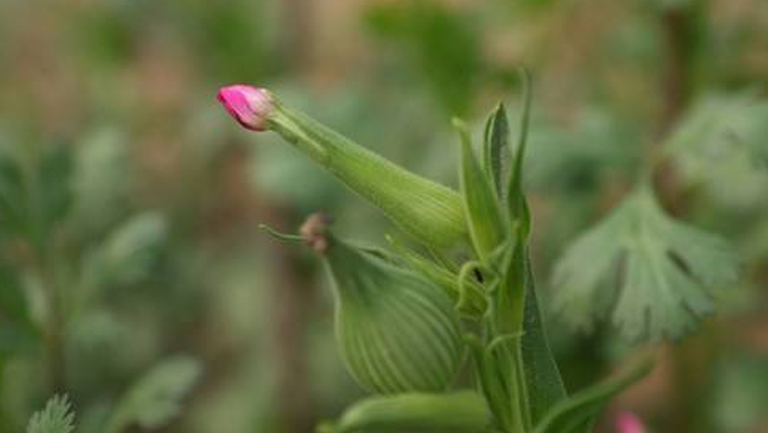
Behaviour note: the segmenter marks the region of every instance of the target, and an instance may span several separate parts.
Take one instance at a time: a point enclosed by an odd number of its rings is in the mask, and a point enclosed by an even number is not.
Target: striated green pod
[[[320,429],[332,433],[349,433],[359,431],[383,433],[400,433],[404,432],[417,433],[443,433],[447,432],[462,433],[482,432],[490,423],[490,415],[483,397],[471,390],[444,394],[431,394],[411,393],[392,396],[368,398],[347,409],[339,421],[328,429]]]
[[[416,391],[429,392],[444,391],[453,379],[461,363],[463,346],[458,317],[451,300],[440,287],[408,269],[397,266],[378,257],[358,250],[317,227],[319,219],[311,217],[302,229],[303,236],[315,250],[323,253],[334,282],[336,306],[335,317],[336,333],[342,356],[350,372],[361,385],[371,391],[388,394]]]

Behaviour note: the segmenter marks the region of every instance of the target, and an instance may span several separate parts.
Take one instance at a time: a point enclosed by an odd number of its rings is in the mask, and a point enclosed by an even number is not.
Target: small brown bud
[[[333,221],[332,217],[323,213],[316,213],[309,216],[299,229],[300,234],[310,248],[317,253],[322,255],[327,252],[329,245],[329,240],[326,233]]]

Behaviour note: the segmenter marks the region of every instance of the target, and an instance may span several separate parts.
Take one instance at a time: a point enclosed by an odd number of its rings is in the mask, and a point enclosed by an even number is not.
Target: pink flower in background
[[[615,424],[618,433],[648,433],[644,425],[640,419],[634,413],[628,412],[622,412],[616,417]]]
[[[217,98],[224,106],[232,117],[240,123],[245,128],[255,131],[263,131],[267,129],[268,119],[274,109],[274,104],[270,93],[265,89],[260,88],[248,85],[230,85],[220,89],[218,93]]]

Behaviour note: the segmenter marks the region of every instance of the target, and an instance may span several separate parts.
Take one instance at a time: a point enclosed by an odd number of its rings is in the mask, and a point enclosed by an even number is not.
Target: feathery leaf
[[[26,433],[71,433],[74,429],[74,415],[67,397],[58,395],[51,398],[47,403],[44,409],[33,414],[28,423]]]

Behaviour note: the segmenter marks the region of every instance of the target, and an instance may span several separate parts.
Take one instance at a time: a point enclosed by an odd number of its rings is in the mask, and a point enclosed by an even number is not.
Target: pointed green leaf
[[[486,346],[476,335],[466,334],[465,340],[475,363],[476,381],[493,415],[496,427],[504,431],[514,431],[521,426],[521,417],[515,415],[513,406],[513,401],[518,395],[512,383],[513,364],[505,355],[509,354],[508,350],[510,346],[514,346],[516,336],[501,337]],[[520,403],[516,399],[514,403]]]
[[[530,415],[535,426],[543,417],[554,405],[567,398],[566,390],[558,367],[550,348],[541,316],[530,260],[528,259],[526,267],[528,278],[526,282],[526,294],[524,318],[524,332],[522,338],[522,349]]]
[[[522,331],[526,285],[525,240],[521,239],[505,243],[503,247],[503,253],[499,259],[498,268],[498,277],[493,281],[491,290],[494,301],[493,320],[495,332],[502,334],[514,334]]]
[[[610,379],[577,393],[553,407],[535,428],[533,433],[591,433],[591,426],[595,418],[608,402],[616,395],[648,374],[651,370],[653,365],[652,361],[645,361],[634,368],[627,374]]]
[[[506,237],[505,225],[503,224],[499,204],[490,181],[483,171],[474,153],[466,124],[458,119],[454,119],[454,125],[460,134],[461,142],[460,184],[464,203],[464,209],[469,225],[469,232],[476,252],[483,262],[487,263],[493,251]]]
[[[519,132],[509,180],[508,195],[508,203],[511,219],[520,222],[520,229],[524,237],[530,232],[530,213],[528,206],[522,187],[522,166],[524,158],[530,121],[530,114],[532,102],[532,89],[531,80],[529,74],[526,69],[521,69],[520,74],[522,82],[523,92],[523,108],[519,128]]]
[[[505,186],[502,180],[506,178],[504,175],[505,168],[510,162],[504,159],[509,157],[509,126],[506,111],[503,103],[500,103],[487,119],[484,135],[484,168],[492,183],[497,194],[500,198],[504,196],[503,189]]]

